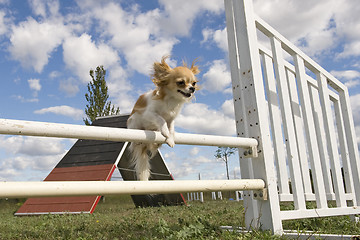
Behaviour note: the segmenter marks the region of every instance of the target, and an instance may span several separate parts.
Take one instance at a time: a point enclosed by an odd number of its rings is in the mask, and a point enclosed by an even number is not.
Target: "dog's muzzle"
[[[196,90],[194,89],[192,92],[191,90],[190,88],[191,93],[187,93],[182,91],[183,90],[176,90],[183,95],[183,96],[187,98],[191,97],[192,93]]]

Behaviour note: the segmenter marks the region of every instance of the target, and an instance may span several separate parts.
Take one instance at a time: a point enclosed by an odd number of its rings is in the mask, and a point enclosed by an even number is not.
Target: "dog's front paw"
[[[173,137],[170,137],[166,138],[165,142],[171,147],[173,148],[175,145],[174,138]]]

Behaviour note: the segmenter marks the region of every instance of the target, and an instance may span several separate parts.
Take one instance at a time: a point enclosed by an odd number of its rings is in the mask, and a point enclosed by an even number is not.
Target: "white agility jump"
[[[9,197],[34,196],[35,193],[44,196],[51,194],[80,194],[82,188],[92,194],[115,194],[123,191],[132,194],[164,193],[168,191],[185,192],[227,190],[244,190],[245,225],[248,229],[255,228],[270,229],[275,234],[283,234],[282,220],[302,218],[360,214],[360,160],[349,96],[347,87],[320,66],[260,18],[254,14],[252,0],[225,0],[225,5],[230,62],[237,137],[213,136],[175,133],[176,144],[238,147],[242,180],[230,181],[179,181],[122,182],[116,183],[101,182],[88,184],[79,182],[59,183],[12,183],[8,182],[0,184],[0,197]],[[0,133],[3,134],[117,141],[165,143],[165,138],[158,132],[100,127],[0,119]],[[281,211],[280,202],[293,202],[294,209]],[[315,206],[309,210],[307,202],[313,202]]]
[[[242,180],[201,180],[165,181],[161,180],[151,181],[75,181],[58,182],[56,181],[36,182],[0,182],[0,198],[48,197],[81,196],[102,195],[100,196],[109,195],[129,194],[133,195],[154,194],[168,194],[186,192],[201,192],[224,191],[247,190],[251,189],[256,190],[261,190],[265,188],[265,181],[258,179],[247,179]]]

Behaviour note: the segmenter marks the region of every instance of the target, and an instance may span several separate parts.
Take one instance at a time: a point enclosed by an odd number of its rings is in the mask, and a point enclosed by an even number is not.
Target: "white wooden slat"
[[[310,178],[308,161],[307,152],[304,134],[304,126],[302,116],[302,112],[299,101],[298,93],[295,76],[293,73],[287,70],[286,73],[288,81],[290,94],[292,111],[294,116],[294,123],[297,142],[301,169],[304,189],[305,193],[312,193]]]
[[[260,44],[259,43],[259,48],[260,54],[265,54],[272,58],[272,54],[271,51],[264,46]],[[287,69],[291,72],[295,74],[296,74],[296,70],[294,65],[288,61],[287,62],[284,58],[284,64]],[[312,84],[317,90],[318,86],[317,81],[310,76],[305,73],[310,84]],[[329,95],[334,98],[337,99],[339,99],[338,94],[333,91],[329,89]]]
[[[290,168],[291,184],[294,196],[294,203],[295,209],[306,209],[303,185],[298,152],[296,139],[295,134],[293,116],[291,109],[289,92],[288,91],[288,86],[286,78],[285,69],[283,62],[281,43],[277,38],[271,37],[271,42],[274,60],[274,66],[275,70],[278,89],[279,98],[281,103],[281,107],[283,122],[285,137],[285,141],[287,148],[287,153],[289,168]]]
[[[270,38],[274,36],[280,40],[282,44],[283,49],[293,56],[293,55],[298,54],[304,61],[306,67],[313,72],[322,72],[329,80],[331,85],[334,89],[338,91],[347,89],[345,85],[334,77],[328,72],[313,60],[297,47],[267,23],[265,21],[255,14],[255,18],[257,29],[261,31],[263,33]]]
[[[289,202],[294,200],[292,194],[280,194],[279,196],[279,200],[283,202]],[[306,193],[305,196],[306,201],[316,201],[317,199],[316,195],[312,193]],[[336,199],[336,197],[334,193],[330,194],[325,194],[327,201],[335,201]],[[349,201],[351,201],[355,198],[353,193],[346,193],[345,195],[345,199]]]
[[[282,132],[281,116],[279,103],[278,102],[276,86],[275,78],[273,68],[273,63],[271,58],[263,54],[262,59],[264,71],[265,83],[266,93],[268,98],[269,112],[272,130],[272,134],[274,150],[276,162],[279,189],[280,193],[290,194],[288,179],[289,179],[288,174],[286,160],[286,156],[284,146],[284,140]]]
[[[263,229],[270,229],[275,233],[282,233],[282,226],[280,217],[280,210],[275,171],[274,160],[274,155],[271,142],[268,115],[267,104],[265,96],[261,67],[254,16],[254,10],[251,0],[241,1],[233,0],[231,5],[233,9],[233,14],[236,44],[237,47],[236,52],[238,59],[230,59],[230,61],[238,61],[240,68],[240,79],[233,79],[237,85],[239,80],[242,84],[243,88],[237,87],[232,92],[243,91],[244,97],[241,101],[245,102],[246,115],[242,115],[235,110],[236,122],[237,130],[247,129],[249,136],[259,140],[259,150],[257,159],[245,160],[252,162],[254,178],[258,178],[262,179],[266,182],[268,194],[268,200],[264,201],[258,200],[256,203],[257,208],[261,210],[259,218],[251,219],[245,216],[245,223],[247,227],[258,227],[262,226]],[[240,122],[242,118],[247,118],[246,126],[244,121]],[[238,134],[243,134],[239,130]]]
[[[360,207],[360,162],[358,146],[356,139],[354,124],[350,103],[349,94],[347,89],[339,92],[340,99],[345,131],[348,147],[350,164],[352,172],[353,180],[354,184],[354,188],[356,199],[355,205]]]
[[[318,208],[326,208],[327,204],[325,196],[325,190],[322,171],[320,171],[321,167],[319,152],[319,146],[317,141],[314,137],[316,133],[314,122],[314,118],[312,108],[312,104],[309,92],[308,77],[306,73],[303,59],[297,54],[293,56],[294,60],[299,90],[299,95],[303,116],[306,135],[305,134],[308,148],[309,159],[310,158],[311,169],[315,169],[317,171],[312,171],[313,180]]]
[[[233,96],[237,131],[238,133],[242,132],[244,135],[248,135],[248,129],[243,127],[248,125],[247,119],[240,116],[246,116],[246,111],[243,99],[245,99],[244,95],[242,91],[238,90],[243,88],[242,83],[240,80],[240,74],[239,57],[237,53],[236,34],[235,30],[233,8],[233,4],[231,0],[224,0],[226,17],[227,27],[227,34],[229,53],[231,75],[233,91]],[[260,214],[259,210],[257,206],[256,200],[252,199],[252,191],[244,191],[244,205],[247,209],[247,213],[245,215],[247,227],[252,218],[253,219],[259,218]],[[250,159],[242,159],[243,153],[240,149],[239,154],[241,177],[243,178],[254,179],[253,168],[252,163]],[[239,122],[240,121],[246,122],[244,125],[240,125]]]
[[[332,171],[333,182],[335,193],[337,197],[336,203],[338,207],[342,207],[346,206],[346,201],[344,196],[345,192],[342,180],[341,169],[339,155],[338,151],[333,118],[330,102],[330,97],[328,91],[328,85],[327,80],[322,73],[317,73],[317,78],[319,83],[319,87],[320,99],[322,104],[322,108],[324,120],[324,124],[329,150],[330,163]]]
[[[341,107],[339,101],[335,100],[333,100],[336,119],[336,124],[338,135],[338,140],[340,148],[341,157],[345,183],[345,191],[348,193],[353,193],[354,191],[354,185],[352,179],[353,179],[352,174],[350,167],[349,156],[347,141],[345,136],[345,132],[342,114]]]
[[[254,202],[250,196],[248,203],[255,204],[250,208],[259,210],[257,218],[252,218],[253,214],[245,215],[245,223],[248,228],[253,227],[257,228],[261,226],[264,229],[270,229],[276,234],[282,233],[282,226],[280,216],[280,208],[279,204],[274,162],[274,158],[270,135],[267,106],[264,89],[257,39],[252,0],[240,1],[235,1],[225,0],[226,8],[233,10],[227,12],[227,18],[233,18],[233,26],[234,31],[229,33],[229,39],[234,39],[236,44],[236,56],[229,59],[235,65],[239,64],[240,68],[240,79],[232,79],[234,88],[233,89],[234,95],[238,96],[238,92],[242,92],[243,96],[241,100],[245,104],[243,110],[247,109],[245,115],[243,115],[244,111],[240,112],[235,109],[236,124],[239,135],[243,134],[242,130],[246,129],[248,136],[259,140],[259,151],[257,159],[244,159],[251,162],[253,169],[252,173],[245,175],[253,175],[253,177],[263,179],[266,183],[268,196],[268,200],[258,200]],[[232,70],[239,71],[239,69],[232,68]],[[242,121],[246,118],[246,122]]]
[[[286,220],[304,218],[324,217],[331,216],[351,215],[358,214],[360,213],[360,208],[356,207],[344,207],[340,208],[316,209],[299,210],[293,211],[282,211],[281,214],[281,218],[282,220]]]
[[[322,169],[323,178],[324,180],[325,190],[327,194],[333,193],[332,181],[330,173],[329,158],[328,150],[327,145],[324,127],[323,124],[323,117],[320,103],[319,94],[318,90],[311,86],[309,86],[309,90],[311,99],[313,106],[313,112],[316,135],[317,142],[320,155],[319,157],[321,164],[321,168],[317,168],[319,171],[314,170],[314,173],[318,173]],[[318,191],[321,191],[320,187]]]

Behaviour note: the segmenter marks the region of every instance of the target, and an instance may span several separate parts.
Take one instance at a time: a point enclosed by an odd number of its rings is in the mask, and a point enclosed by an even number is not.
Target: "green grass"
[[[287,239],[283,237],[273,236],[269,232],[255,231],[251,233],[240,233],[221,230],[219,226],[232,226],[236,227],[243,226],[243,216],[244,210],[241,203],[233,201],[208,201],[204,203],[192,202],[190,206],[183,206],[148,208],[135,208],[129,196],[107,197],[105,202],[100,202],[94,214],[66,215],[49,215],[25,217],[14,217],[13,213],[18,209],[23,201],[9,200],[0,200],[0,239],[120,239]],[[348,217],[338,217],[336,218],[310,219],[295,221],[285,221],[284,225],[286,229],[313,230],[324,230],[328,233],[342,233],[355,234],[360,232],[360,226],[351,221]]]

